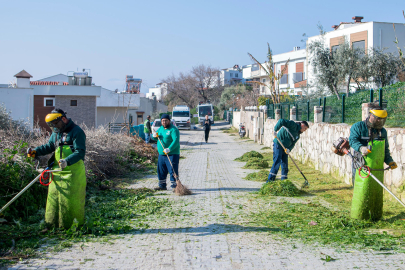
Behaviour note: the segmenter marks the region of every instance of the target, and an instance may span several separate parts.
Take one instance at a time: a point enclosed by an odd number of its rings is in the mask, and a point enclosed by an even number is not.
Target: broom
[[[180,196],[187,195],[191,195],[192,193],[192,191],[190,190],[180,182],[180,180],[178,177],[178,176],[174,170],[174,168],[168,154],[165,153],[169,161],[172,168],[173,175],[176,180],[176,183],[175,194]],[[165,148],[161,141],[159,137],[158,136],[158,141],[159,141],[163,149],[165,149]]]

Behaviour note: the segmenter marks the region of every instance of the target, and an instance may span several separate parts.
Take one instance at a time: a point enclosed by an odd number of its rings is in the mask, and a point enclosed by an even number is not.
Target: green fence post
[[[303,119],[297,119],[299,118],[298,115],[298,101],[295,105],[296,109],[296,120],[299,121]]]
[[[326,104],[326,97],[324,97],[323,105],[322,118],[322,122],[325,122],[325,118]]]
[[[307,101],[307,121],[311,120],[310,119],[310,101]]]
[[[372,89],[370,89],[370,103],[373,103],[374,95],[374,90]]]
[[[280,113],[280,118],[283,119],[283,106],[282,105],[278,106],[282,109],[280,109],[281,115]]]
[[[273,117],[271,118],[275,119],[275,104],[274,103],[272,104],[273,110]]]
[[[342,97],[342,123],[346,122],[345,121],[345,94],[343,94]]]
[[[322,106],[322,100],[323,99],[319,98],[319,106]]]
[[[288,116],[287,120],[290,120],[291,119],[290,110],[290,104],[288,104]]]
[[[383,93],[383,88],[380,88],[379,91],[379,105],[382,109],[382,103],[383,95],[382,91]]]

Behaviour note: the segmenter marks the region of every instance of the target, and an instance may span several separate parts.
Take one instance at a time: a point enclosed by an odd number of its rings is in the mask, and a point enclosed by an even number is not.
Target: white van
[[[189,107],[186,105],[176,105],[173,109],[172,115],[172,119],[174,120],[176,124],[179,129],[183,128],[190,129],[191,131],[191,126],[190,117],[191,119],[190,111]]]
[[[214,108],[212,104],[208,103],[204,104],[202,104],[198,105],[197,109],[198,117],[198,121],[202,126],[205,119],[205,116],[208,115],[208,119],[210,119],[213,125],[214,123]]]

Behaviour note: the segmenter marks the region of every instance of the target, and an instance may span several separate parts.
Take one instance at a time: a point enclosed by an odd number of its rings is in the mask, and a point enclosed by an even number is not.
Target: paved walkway
[[[76,245],[59,253],[46,253],[43,258],[35,259],[16,265],[13,269],[199,269],[405,269],[405,256],[401,254],[386,255],[379,253],[337,252],[333,249],[304,245],[296,242],[275,239],[270,229],[250,226],[246,218],[247,213],[266,206],[250,200],[246,194],[259,188],[262,184],[241,179],[250,171],[239,168],[243,165],[232,160],[247,151],[258,150],[262,147],[247,140],[240,140],[235,136],[230,136],[218,130],[225,125],[213,127],[208,145],[203,140],[203,131],[181,131],[182,156],[186,157],[180,161],[180,179],[194,191],[192,196],[176,197],[171,191],[163,192],[162,198],[170,198],[172,205],[161,218],[150,220],[151,228],[132,234],[125,234],[109,243],[91,242]],[[156,186],[157,182],[156,177],[136,182],[131,188]],[[321,260],[326,254],[337,260],[331,262]]]

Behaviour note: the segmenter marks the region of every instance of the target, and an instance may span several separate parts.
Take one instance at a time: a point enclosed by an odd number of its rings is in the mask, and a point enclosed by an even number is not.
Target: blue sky
[[[344,0],[336,1],[312,0],[266,1],[212,0],[134,1],[11,1],[0,0],[0,83],[7,83],[13,79],[13,75],[24,69],[32,75],[34,80],[57,74],[84,68],[90,69],[95,83],[109,89],[123,89],[126,74],[143,79],[142,92],[147,92],[147,89],[173,73],[186,72],[196,65],[203,64],[223,68],[239,65],[251,64],[247,51],[262,61],[266,58],[267,41],[275,54],[290,51],[296,46],[305,47],[301,41],[303,32],[310,36],[318,34],[317,26],[318,22],[328,31],[332,30],[331,26],[343,21],[350,21],[354,15],[364,16],[364,21],[372,21],[405,23],[402,12],[405,7],[405,0],[392,0],[383,2],[374,0],[362,1]]]

